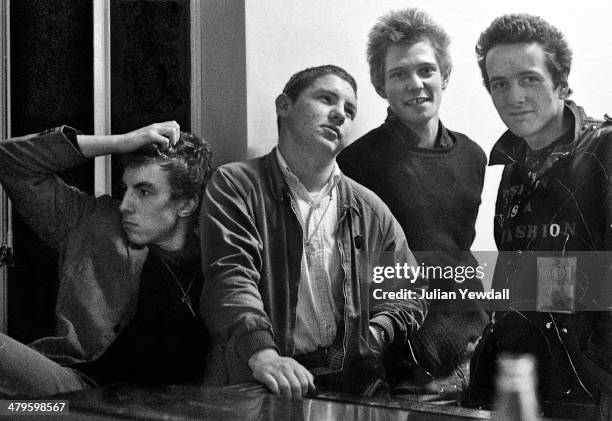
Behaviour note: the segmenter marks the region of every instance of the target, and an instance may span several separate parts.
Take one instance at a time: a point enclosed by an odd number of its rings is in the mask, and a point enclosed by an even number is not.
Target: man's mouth
[[[512,111],[508,112],[508,115],[511,117],[522,117],[528,114],[530,114],[533,112],[530,110],[523,110],[519,111]]]
[[[532,113],[532,111],[528,110],[524,110],[526,111],[516,111],[508,112],[507,115],[512,118],[522,118]]]
[[[129,221],[123,220],[122,222],[122,226],[127,229],[136,227],[137,225],[136,223]]]
[[[422,97],[416,97],[418,98],[413,98],[405,102],[406,105],[412,106],[416,105],[420,105],[430,100],[428,99],[430,98]]]
[[[334,133],[335,137],[339,139],[341,138],[341,134],[339,129],[338,128],[334,126],[325,125],[321,127],[328,130],[325,131],[329,131],[333,133]]]

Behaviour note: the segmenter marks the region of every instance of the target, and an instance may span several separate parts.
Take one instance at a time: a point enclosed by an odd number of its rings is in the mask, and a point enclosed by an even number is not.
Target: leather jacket
[[[511,302],[494,312],[472,362],[472,384],[485,395],[490,394],[492,383],[483,381],[493,370],[495,354],[506,352],[532,353],[537,357],[541,398],[547,401],[588,401],[602,391],[612,392],[612,272],[610,268],[612,244],[612,183],[608,180],[612,170],[612,120],[599,121],[587,117],[583,109],[567,100],[565,110],[574,122],[564,141],[554,145],[535,174],[526,167],[527,144],[507,131],[495,145],[491,154],[490,165],[505,165],[498,193],[495,221],[495,240],[500,251],[494,275],[493,289],[510,289]],[[575,311],[570,313],[538,311],[538,280],[544,276],[542,270],[550,258],[575,259]]]

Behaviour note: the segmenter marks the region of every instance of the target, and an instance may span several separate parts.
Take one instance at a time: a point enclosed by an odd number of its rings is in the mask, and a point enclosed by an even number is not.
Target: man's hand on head
[[[121,149],[118,153],[128,153],[150,144],[157,144],[162,151],[177,143],[180,135],[180,125],[175,121],[167,121],[160,123],[155,123],[118,136],[117,143],[117,147]]]
[[[273,393],[294,398],[304,397],[308,391],[315,389],[313,375],[304,367],[292,358],[280,356],[277,351],[271,348],[265,348],[253,354],[249,359],[248,364],[252,371],[253,377],[268,387]]]
[[[167,122],[155,123],[124,134],[116,135],[77,135],[77,142],[82,154],[89,158],[113,153],[120,154],[132,152],[148,145],[156,144],[162,151],[168,149],[169,146],[176,144],[180,136],[180,125],[175,121],[165,121]]]

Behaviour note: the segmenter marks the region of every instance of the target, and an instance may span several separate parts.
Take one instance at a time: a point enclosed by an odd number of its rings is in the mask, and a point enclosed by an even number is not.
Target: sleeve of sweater
[[[55,248],[59,248],[72,228],[76,226],[83,217],[92,211],[95,204],[95,198],[63,182],[57,174],[58,172],[86,162],[86,160],[71,141],[76,131],[66,125],[37,134],[10,139],[0,144],[0,181],[11,199],[17,211],[27,223],[46,243]]]

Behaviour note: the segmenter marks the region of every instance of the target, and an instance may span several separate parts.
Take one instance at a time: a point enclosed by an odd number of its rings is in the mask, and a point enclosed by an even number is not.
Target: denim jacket
[[[243,162],[229,164],[219,168],[208,185],[200,214],[201,238],[205,245],[202,249],[202,263],[206,281],[202,290],[201,311],[215,343],[205,377],[210,383],[231,384],[252,379],[247,361],[254,352],[267,347],[275,348],[284,356],[294,356],[293,332],[295,327],[300,268],[303,246],[301,226],[291,204],[291,196],[283,178],[273,151],[266,156]],[[379,300],[373,298],[372,288],[394,291],[404,288],[416,290],[415,297],[420,297],[424,283],[422,279],[412,284],[404,279],[389,280],[379,284],[372,284],[373,267],[381,265],[393,265],[397,262],[416,265],[401,228],[384,203],[370,191],[343,175],[338,185],[338,202],[341,210],[338,226],[338,244],[344,276],[343,286],[344,300],[344,368],[363,358],[371,357],[377,353],[368,340],[368,324],[371,319],[384,328],[393,343],[403,344],[422,322],[426,313],[426,303],[423,299]]]

